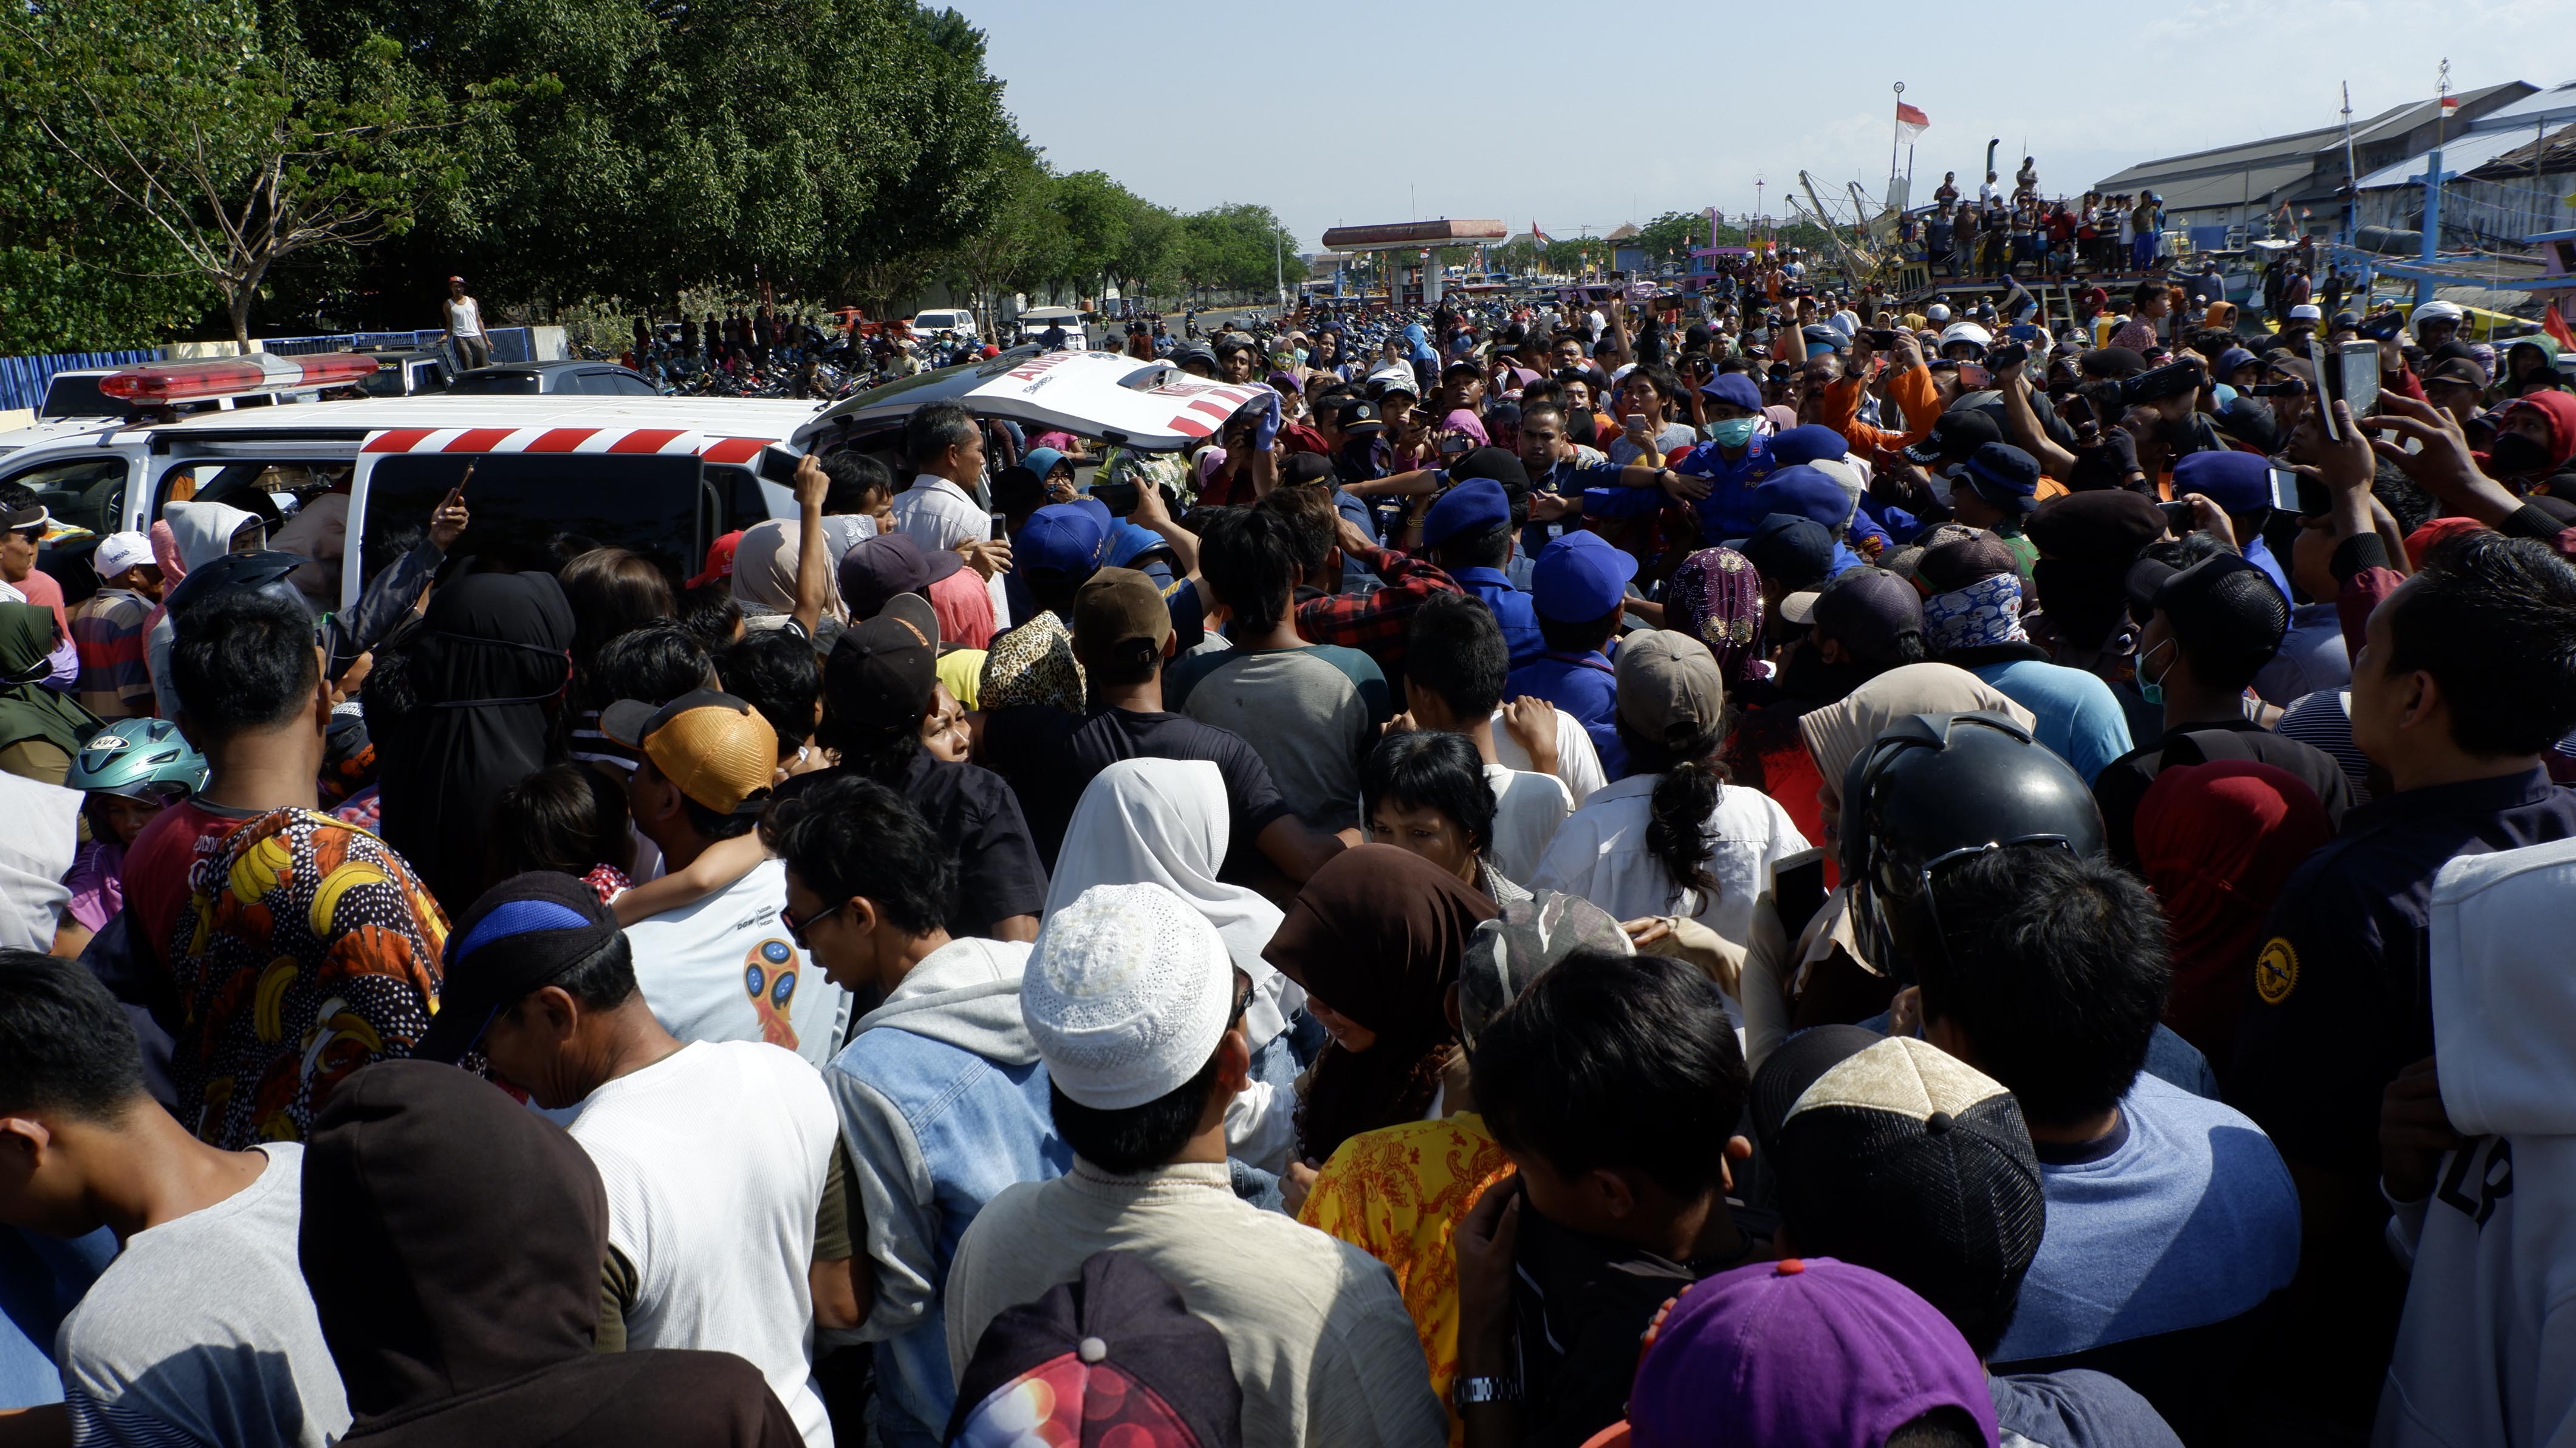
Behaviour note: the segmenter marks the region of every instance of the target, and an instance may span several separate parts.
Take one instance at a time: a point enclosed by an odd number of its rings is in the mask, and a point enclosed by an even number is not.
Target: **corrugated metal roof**
[[[2540,124],[2534,119],[2516,127],[2478,130],[2450,139],[2443,148],[2443,168],[2446,173],[2461,175],[2533,142]],[[2412,184],[2427,171],[2430,155],[2429,150],[2365,174],[2356,184],[2358,190],[2373,190]],[[2576,123],[2576,107],[2572,107],[2567,120]]]
[[[2431,124],[2438,110],[2438,98],[2401,107],[2395,112],[2385,113],[2369,122],[2356,126],[2354,135],[2355,145],[2367,145],[2375,140],[2396,137],[2419,126]],[[2510,81],[2458,93],[2454,96],[2464,108],[2470,107],[2502,90],[2526,84],[2520,81]]]
[[[2526,129],[2543,118],[2554,119],[2561,115],[2576,118],[2576,82],[2567,82],[2524,98],[2480,118],[2474,125],[2481,130],[2493,126],[2509,126],[2518,123]]]
[[[2159,192],[2167,212],[2265,202],[2272,191],[2307,180],[2313,169],[2313,161],[2305,156],[2271,165],[2234,168],[2226,172],[2169,184]]]
[[[2133,194],[2143,187],[2155,187],[2166,178],[2232,169],[2269,162],[2285,162],[2289,157],[2309,158],[2330,138],[2340,144],[2341,127],[2308,131],[2139,163],[2098,182],[2094,189],[2108,192]]]

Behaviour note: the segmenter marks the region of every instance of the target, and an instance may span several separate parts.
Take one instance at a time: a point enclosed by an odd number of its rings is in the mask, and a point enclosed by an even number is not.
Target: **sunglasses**
[[[811,916],[800,919],[791,908],[781,904],[780,921],[799,950],[809,949],[807,934],[811,927],[841,911],[850,903],[848,897],[843,900]]]

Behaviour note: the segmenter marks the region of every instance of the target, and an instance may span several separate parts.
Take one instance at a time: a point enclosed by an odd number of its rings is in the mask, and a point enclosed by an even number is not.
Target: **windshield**
[[[57,375],[50,380],[37,416],[42,419],[66,417],[122,417],[126,409],[124,404],[107,396],[98,387],[103,375]]]
[[[463,374],[447,388],[451,393],[463,395],[534,395],[543,391],[539,374],[523,371],[494,371]]]

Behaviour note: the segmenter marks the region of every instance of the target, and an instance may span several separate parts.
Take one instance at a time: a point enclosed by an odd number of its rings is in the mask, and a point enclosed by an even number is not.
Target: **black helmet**
[[[271,591],[311,608],[287,578],[298,568],[315,560],[269,549],[255,552],[226,554],[190,570],[165,599],[165,609],[174,622],[203,600],[219,592],[242,588]]]
[[[1912,715],[1891,726],[1853,760],[1843,781],[1839,872],[1852,891],[1855,926],[1874,963],[1899,983],[1912,984],[1914,972],[1895,947],[1893,925],[1919,894],[1930,871],[1945,860],[1983,849],[2024,846],[2064,848],[2086,858],[2106,852],[2102,815],[2081,776],[2016,722],[1998,713]]]

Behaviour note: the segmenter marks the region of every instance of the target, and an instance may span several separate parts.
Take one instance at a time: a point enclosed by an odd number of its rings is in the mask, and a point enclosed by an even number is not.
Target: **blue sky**
[[[1989,137],[2000,137],[2006,180],[2023,154],[2036,154],[2044,190],[2072,192],[2135,161],[2338,122],[2339,81],[2350,80],[2356,118],[2433,94],[2443,56],[2460,91],[2517,78],[2546,86],[2576,77],[2576,32],[2552,0],[2300,0],[2269,4],[1923,6],[1916,0],[1846,0],[1842,5],[1458,0],[1287,5],[1195,0],[930,0],[953,5],[989,34],[989,60],[1023,129],[1060,170],[1102,169],[1153,201],[1187,211],[1231,200],[1270,203],[1309,248],[1326,226],[1437,217],[1498,217],[1517,232],[1535,220],[1559,238],[1675,210],[1751,211],[1758,172],[1769,212],[1803,166],[1832,197],[1854,178],[1875,194],[1885,185],[1896,80],[1932,123],[1915,152],[1918,197],[1951,168],[1972,184]]]

